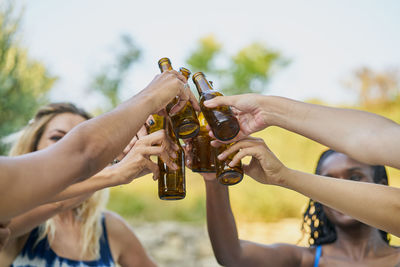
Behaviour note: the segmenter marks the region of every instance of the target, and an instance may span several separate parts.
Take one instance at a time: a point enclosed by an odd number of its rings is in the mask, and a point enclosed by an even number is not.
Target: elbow
[[[78,145],[79,149],[75,151],[79,160],[79,164],[82,164],[81,173],[82,174],[79,181],[84,180],[89,177],[93,175],[102,169],[106,166],[108,162],[106,159],[105,155],[107,155],[106,151],[107,147],[107,143],[99,136],[92,132],[86,127],[83,125],[79,132],[79,136],[75,136],[79,141]]]

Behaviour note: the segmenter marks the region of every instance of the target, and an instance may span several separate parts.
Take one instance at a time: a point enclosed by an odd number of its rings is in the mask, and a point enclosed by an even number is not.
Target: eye
[[[358,181],[359,181],[363,178],[362,175],[358,174],[352,174],[349,178],[349,180]]]
[[[49,139],[56,142],[59,141],[62,137],[63,136],[56,135],[55,136],[51,136]]]

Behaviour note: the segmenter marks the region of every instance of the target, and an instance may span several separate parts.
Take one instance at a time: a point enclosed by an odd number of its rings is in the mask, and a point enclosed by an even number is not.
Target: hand
[[[193,147],[191,138],[187,139],[185,139],[183,140],[185,144],[183,145],[182,146],[184,150],[185,154],[185,160],[186,160],[185,164],[188,168],[192,169],[193,158],[192,147]],[[216,173],[199,173],[204,179],[206,181],[216,181]]]
[[[235,166],[243,157],[250,156],[252,157],[249,165],[243,164],[243,169],[245,173],[257,181],[261,183],[267,184],[282,185],[283,178],[287,169],[270,150],[261,138],[248,137],[233,145],[218,156],[220,160],[226,159],[230,154],[237,153],[229,164],[229,166]]]
[[[177,103],[170,111],[171,114],[177,113],[181,109],[184,107],[187,101],[190,101],[195,110],[200,110],[199,104],[188,86],[184,86],[187,84],[186,78],[181,74],[174,70],[166,71],[161,74],[155,76],[151,83],[140,93],[149,95],[153,101],[154,111],[151,113],[157,113],[165,109],[166,105],[170,102],[176,97],[178,97]]]
[[[266,116],[261,103],[260,99],[260,95],[254,94],[242,94],[244,95],[228,96],[219,96],[214,98],[210,100],[205,101],[204,104],[207,107],[212,108],[223,105],[231,106],[232,111],[238,120],[240,127],[240,132],[233,140],[229,140],[229,143],[239,140],[244,138],[252,133],[259,131],[269,126],[266,121]],[[210,136],[215,138],[211,131],[209,132]]]
[[[10,234],[10,230],[6,227],[9,225],[10,221],[6,222],[0,222],[0,251],[5,247],[8,241]]]
[[[150,156],[154,155],[158,156],[172,169],[178,168],[171,158],[176,158],[176,152],[180,148],[170,140],[164,130],[159,130],[159,131],[137,138],[136,136],[130,143],[131,148],[124,158],[118,163],[110,167],[120,179],[120,184],[129,183],[134,179],[152,172],[155,180],[159,178],[159,172],[158,165],[151,160]]]

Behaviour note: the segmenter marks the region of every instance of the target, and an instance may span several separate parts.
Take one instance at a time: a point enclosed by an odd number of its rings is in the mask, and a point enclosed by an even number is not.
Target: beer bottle
[[[222,96],[222,94],[214,90],[202,72],[198,72],[193,75],[192,79],[195,84],[197,89],[200,96],[200,107],[213,133],[216,138],[222,141],[227,141],[233,139],[238,133],[240,129],[239,123],[233,114],[229,106],[221,106],[214,108],[208,108],[203,105],[204,101],[211,99],[217,96]]]
[[[197,136],[192,139],[192,153],[193,157],[192,164],[192,172],[207,172],[216,173],[215,161],[216,155],[215,148],[210,145],[211,139],[206,128],[207,122],[204,117],[201,112],[197,115],[200,123],[200,130]]]
[[[243,171],[241,161],[233,167],[231,167],[228,165],[235,155],[236,153],[228,156],[225,160],[221,161],[216,158],[215,159],[216,171],[216,175],[217,179],[221,184],[226,185],[233,185],[239,183],[243,178]],[[216,156],[220,154],[232,145],[233,143],[231,144],[222,144],[220,147],[216,148]]]
[[[186,196],[185,179],[185,160],[184,151],[174,133],[172,127],[171,123],[168,117],[164,117],[164,128],[168,136],[173,142],[179,146],[179,150],[175,152],[177,157],[172,161],[178,166],[178,170],[172,170],[164,163],[160,157],[158,157],[158,164],[160,173],[160,177],[158,180],[158,188],[159,198],[165,200],[175,200],[182,199]]]
[[[171,116],[171,120],[174,131],[178,138],[184,139],[193,137],[197,135],[199,130],[199,123],[197,118],[196,113],[192,106],[189,100],[184,107],[175,115]],[[163,58],[158,61],[159,67],[162,72],[173,69],[170,60],[167,58]],[[190,76],[191,72],[185,68],[181,68],[180,71],[186,78],[188,80]],[[168,114],[172,108],[177,102],[177,98],[176,98],[168,104],[166,108]]]

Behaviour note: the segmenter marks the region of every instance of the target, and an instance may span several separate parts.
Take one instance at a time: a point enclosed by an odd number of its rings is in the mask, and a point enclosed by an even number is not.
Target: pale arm
[[[23,235],[29,233],[33,229],[58,213],[71,209],[77,206],[90,196],[92,194],[85,194],[77,197],[62,201],[43,205],[35,208],[12,219],[9,228],[11,232],[10,239],[15,239]]]

